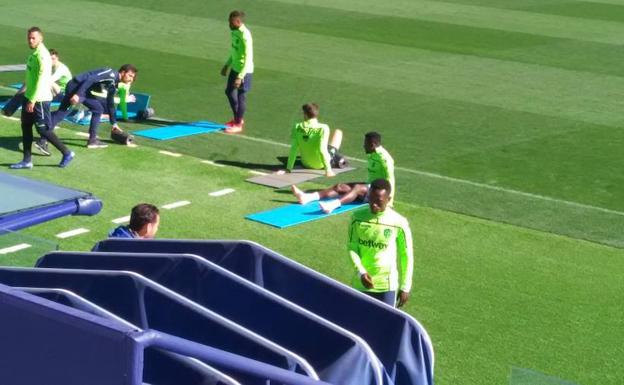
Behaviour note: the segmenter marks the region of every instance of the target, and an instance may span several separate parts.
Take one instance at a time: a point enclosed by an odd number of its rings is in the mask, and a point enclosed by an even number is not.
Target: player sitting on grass
[[[364,148],[367,154],[368,172],[368,183],[339,183],[327,189],[319,191],[306,193],[292,184],[291,188],[299,203],[306,204],[310,202],[319,200],[330,199],[319,203],[324,213],[330,213],[337,208],[344,204],[350,203],[356,200],[366,202],[369,188],[368,184],[377,179],[383,179],[388,180],[391,186],[390,204],[393,201],[395,185],[394,172],[394,162],[391,156],[381,145],[381,135],[375,132],[370,132],[365,135]]]
[[[89,133],[88,148],[103,148],[108,146],[97,139],[97,129],[99,125],[102,114],[107,112],[112,126],[112,130],[122,131],[116,123],[115,95],[121,83],[130,84],[134,81],[138,71],[134,65],[130,64],[124,64],[117,72],[111,68],[102,68],[82,73],[73,78],[66,86],[66,93],[58,110],[52,116],[52,127],[54,127],[68,115],[70,105],[75,105],[81,103],[87,107],[92,113],[90,122]],[[106,95],[105,99],[98,95]]]
[[[292,171],[296,158],[299,152],[302,165],[306,168],[313,169],[324,169],[326,176],[331,177],[335,175],[331,167],[345,167],[346,163],[343,157],[337,152],[340,147],[343,135],[341,130],[336,129],[330,141],[330,129],[328,125],[319,122],[317,118],[319,113],[319,106],[314,103],[308,103],[302,106],[304,121],[298,123],[293,127],[291,137],[291,147],[287,163],[287,172]]]
[[[132,208],[129,225],[127,226],[119,226],[110,232],[108,236],[112,238],[136,238],[149,239],[154,238],[159,228],[160,218],[159,209],[154,205],[146,203],[141,203]]]

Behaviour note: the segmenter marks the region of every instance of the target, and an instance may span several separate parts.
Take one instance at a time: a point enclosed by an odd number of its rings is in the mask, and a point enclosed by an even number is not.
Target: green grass
[[[87,250],[114,225],[109,220],[126,215],[139,200],[161,204],[190,199],[191,205],[163,213],[160,237],[211,239],[252,239],[343,282],[349,282],[351,271],[345,251],[347,216],[340,216],[280,231],[242,219],[244,215],[293,201],[291,195],[243,182],[251,169],[266,169],[278,164],[276,157],[286,155],[290,124],[300,118],[299,105],[310,100],[321,104],[322,120],[345,131],[344,153],[362,160],[362,134],[377,129],[397,162],[397,210],[409,218],[414,233],[416,261],[413,297],[405,310],[424,323],[435,345],[437,384],[505,384],[512,367],[527,368],[584,385],[620,384],[623,377],[623,300],[624,192],[621,114],[624,109],[621,42],[624,8],[614,2],[474,0],[439,1],[403,0],[380,2],[372,0],[188,1],[183,5],[166,1],[61,1],[55,2],[7,0],[0,5],[0,64],[21,63],[28,54],[24,29],[36,23],[46,32],[46,46],[58,49],[73,72],[132,61],[141,69],[135,90],[152,93],[157,115],[179,120],[230,119],[219,71],[228,49],[227,13],[236,6],[246,10],[255,41],[257,67],[249,103],[246,136],[203,135],[162,142],[140,140],[136,150],[113,146],[101,151],[87,151],[74,126],[58,131],[79,157],[66,171],[41,165],[57,164],[59,156],[35,158],[36,167],[26,175],[95,193],[106,202],[99,216],[64,218],[13,234],[17,244],[25,237],[39,248],[0,258],[0,264],[31,265],[39,254],[57,243],[62,250]],[[0,119],[0,165],[18,160],[19,123]],[[91,229],[89,234],[58,241],[53,235],[78,226]],[[358,180],[365,177],[364,163],[352,161],[360,169],[336,180]],[[216,199],[207,193],[231,186],[237,191]],[[0,74],[0,85],[21,80],[21,74]],[[157,153],[160,148],[185,154],[180,158],[170,158]],[[303,186],[316,189],[334,181],[323,179]],[[230,166],[216,167],[200,163],[200,158],[217,161]]]

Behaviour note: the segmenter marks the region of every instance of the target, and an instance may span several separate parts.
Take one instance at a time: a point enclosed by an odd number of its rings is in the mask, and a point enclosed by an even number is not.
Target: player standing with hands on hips
[[[225,91],[233,113],[233,119],[226,123],[225,133],[238,133],[242,132],[244,124],[244,116],[246,108],[246,95],[251,88],[252,76],[254,68],[253,59],[253,43],[251,33],[244,23],[245,12],[234,10],[229,14],[229,26],[231,30],[231,44],[230,55],[227,60],[221,71],[221,76],[228,76],[227,85]]]

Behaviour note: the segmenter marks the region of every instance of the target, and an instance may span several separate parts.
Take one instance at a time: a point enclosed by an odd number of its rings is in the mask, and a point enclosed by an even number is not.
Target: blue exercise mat
[[[353,210],[368,204],[359,202],[354,202],[343,205],[335,210],[330,214],[325,214],[321,209],[318,200],[305,205],[297,204],[292,204],[269,210],[249,215],[244,218],[279,228],[284,228],[324,218],[330,216]]]
[[[134,130],[133,134],[157,140],[165,140],[194,135],[213,132],[221,130],[225,128],[225,125],[209,121],[199,121],[186,124],[181,124],[135,131]]]

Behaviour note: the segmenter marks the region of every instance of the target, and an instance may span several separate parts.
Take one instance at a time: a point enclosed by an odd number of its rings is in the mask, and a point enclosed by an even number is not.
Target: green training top
[[[68,67],[62,62],[58,62],[57,66],[52,68],[52,76],[51,80],[59,85],[61,92],[64,92],[67,84],[72,78],[72,75]]]
[[[291,139],[291,147],[287,164],[287,169],[292,171],[298,151],[301,155],[301,161],[306,168],[331,170],[330,157],[328,150],[328,145],[330,133],[330,129],[328,125],[318,122],[317,118],[314,118],[295,124],[292,130]]]
[[[351,259],[356,269],[356,273],[353,278],[352,286],[360,291],[382,292],[398,290],[409,292],[411,288],[414,262],[412,246],[412,237],[408,221],[388,206],[383,213],[373,214],[369,207],[363,207],[352,214],[349,229],[349,235],[348,248]],[[372,289],[365,288],[361,282],[360,276],[367,272],[371,277],[374,285]]]
[[[34,50],[28,58],[27,63],[25,83],[26,89],[25,96],[31,103],[50,101],[52,100],[52,92],[51,88],[52,84],[51,78],[52,70],[52,62],[49,52],[42,42]]]
[[[390,154],[382,146],[378,146],[373,153],[367,154],[368,158],[367,166],[368,170],[368,183],[372,183],[374,180],[382,178],[388,180],[391,186],[391,197],[390,203],[392,203],[395,193],[394,161]]]
[[[225,65],[229,66],[238,73],[238,78],[243,79],[245,75],[254,71],[253,56],[253,43],[251,33],[244,24],[238,29],[231,30],[231,44],[230,55],[225,64]]]

